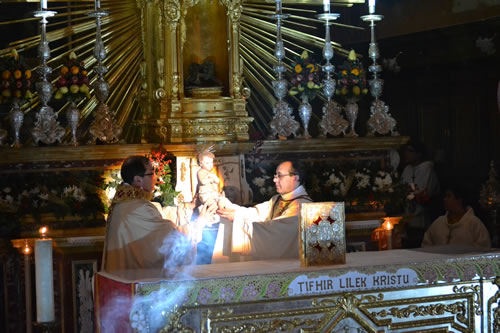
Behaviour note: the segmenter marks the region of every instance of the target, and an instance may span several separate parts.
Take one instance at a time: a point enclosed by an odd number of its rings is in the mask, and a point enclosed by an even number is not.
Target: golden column
[[[141,94],[142,116],[138,123],[151,130],[160,137],[161,142],[248,141],[248,124],[254,119],[248,116],[245,99],[249,96],[249,90],[243,88],[242,65],[239,52],[240,17],[242,9],[242,0],[191,0],[185,1],[173,0],[153,2],[137,0],[141,11],[144,54],[143,78],[144,82]],[[151,137],[151,133],[143,137]]]

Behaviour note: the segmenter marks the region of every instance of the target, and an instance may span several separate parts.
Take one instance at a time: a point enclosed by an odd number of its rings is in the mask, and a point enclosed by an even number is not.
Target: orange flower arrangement
[[[87,75],[88,74],[84,67],[84,63],[79,61],[75,53],[71,52],[67,61],[61,68],[59,78],[55,84],[57,89],[54,98],[57,100],[65,99],[71,102],[77,102],[84,98],[90,98],[89,79]]]
[[[24,62],[15,49],[13,49],[10,56],[0,59],[0,71],[1,75],[0,88],[0,103],[9,103],[14,99],[22,100],[23,99],[32,99],[32,93],[33,84],[32,79],[32,73],[31,71]]]
[[[343,96],[347,99],[359,99],[362,95],[366,95],[368,92],[366,74],[362,64],[356,56],[355,50],[351,50],[347,59],[342,66],[339,66],[338,77],[338,84],[336,94]]]

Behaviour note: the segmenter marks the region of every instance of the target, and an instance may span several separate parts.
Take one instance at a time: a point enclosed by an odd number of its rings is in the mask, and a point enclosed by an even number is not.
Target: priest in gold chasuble
[[[233,204],[226,208],[217,211],[220,216],[233,221],[232,236],[232,252],[250,256],[255,259],[299,258],[299,238],[298,216],[301,202],[312,202],[303,186],[305,179],[304,169],[298,162],[286,161],[279,165],[273,179],[278,193],[268,201],[249,208],[239,206]]]

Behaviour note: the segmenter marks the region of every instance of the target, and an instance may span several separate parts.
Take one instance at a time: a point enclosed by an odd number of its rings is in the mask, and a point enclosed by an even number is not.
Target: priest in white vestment
[[[233,222],[231,252],[243,255],[249,255],[255,259],[299,258],[299,235],[298,216],[301,203],[312,201],[303,186],[305,179],[305,171],[299,162],[285,161],[279,165],[273,179],[278,194],[274,196],[268,201],[249,208],[232,204],[225,208],[217,211],[220,216]]]
[[[111,211],[107,223],[102,265],[102,271],[118,275],[122,272],[141,269],[148,270],[162,270],[164,266],[190,264],[194,258],[195,250],[191,240],[180,231],[173,222],[163,218],[159,209],[151,200],[156,178],[155,172],[148,158],[141,156],[132,156],[125,160],[122,166],[121,175],[124,182],[118,187],[112,202]],[[199,220],[208,220],[215,214],[216,204],[212,202],[204,205],[200,211]]]

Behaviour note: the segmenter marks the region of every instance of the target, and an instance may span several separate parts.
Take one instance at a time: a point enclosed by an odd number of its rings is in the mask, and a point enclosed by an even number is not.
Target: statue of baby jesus
[[[195,207],[197,209],[208,201],[212,200],[216,201],[218,208],[225,208],[229,200],[226,199],[223,191],[219,191],[220,180],[212,171],[214,164],[215,155],[208,150],[205,150],[198,154],[198,163],[200,167],[199,171],[197,173],[197,177],[198,183],[195,197],[196,197]],[[220,215],[215,214],[210,221],[206,221],[205,225],[200,225],[192,226],[192,238],[196,241],[201,239],[201,232],[204,227],[220,222]]]

